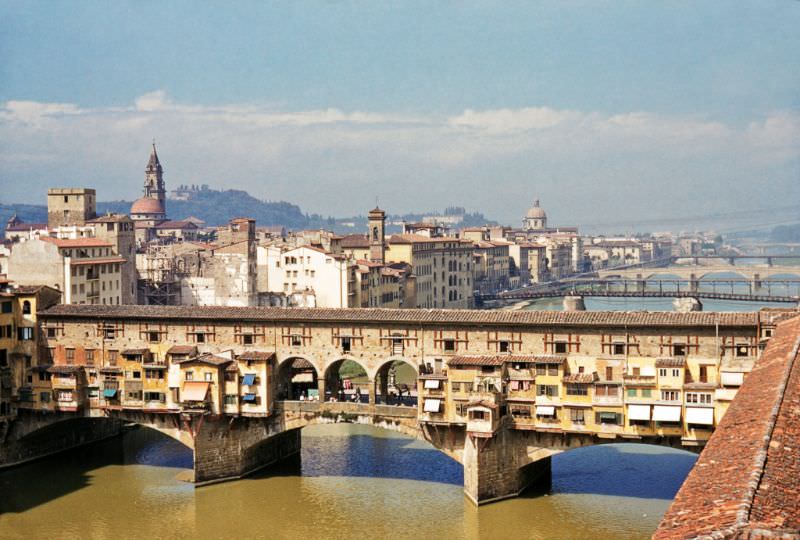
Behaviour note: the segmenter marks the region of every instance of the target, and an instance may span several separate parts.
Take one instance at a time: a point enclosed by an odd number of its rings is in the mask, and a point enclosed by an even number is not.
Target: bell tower
[[[381,209],[377,207],[368,213],[370,254],[370,261],[383,264],[385,261],[385,225],[386,213]]]
[[[156,199],[161,203],[162,208],[165,208],[165,204],[166,192],[163,177],[163,169],[158,158],[155,144],[153,141],[152,149],[148,163],[145,170],[144,197]]]

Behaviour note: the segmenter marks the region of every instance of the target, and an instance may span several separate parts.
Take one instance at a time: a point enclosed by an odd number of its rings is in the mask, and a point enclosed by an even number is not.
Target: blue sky
[[[459,204],[514,223],[536,195],[564,224],[606,219],[610,207],[624,207],[631,219],[659,214],[722,211],[746,203],[769,207],[800,196],[800,1],[745,2],[107,2],[0,2],[0,159],[3,200],[44,201],[44,188],[55,183],[96,185],[101,199],[137,197],[150,137],[158,139],[169,183],[199,183],[247,189],[261,198],[291,200],[309,211],[339,215],[359,212],[378,196],[390,210],[405,211]]]

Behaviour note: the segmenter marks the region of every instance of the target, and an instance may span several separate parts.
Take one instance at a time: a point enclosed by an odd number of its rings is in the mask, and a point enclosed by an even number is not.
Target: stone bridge
[[[795,313],[785,309],[761,313],[537,312],[446,310],[329,310],[123,306],[59,306],[38,315],[50,335],[46,339],[52,363],[35,373],[53,374],[51,380],[30,376],[36,389],[19,398],[19,416],[0,429],[0,463],[12,464],[118,433],[126,422],[157,429],[193,449],[195,481],[201,484],[239,478],[300,451],[300,430],[306,425],[336,422],[368,424],[422,439],[463,465],[465,495],[478,504],[515,496],[531,484],[548,479],[552,455],[574,448],[614,442],[641,442],[699,451],[728,407],[745,376],[774,329],[774,322]],[[413,367],[419,406],[387,405],[387,365],[400,360]],[[334,402],[342,382],[339,369],[346,359],[362,365],[368,385],[368,403]],[[689,401],[677,396],[677,389],[691,393],[709,416],[688,414]],[[42,410],[42,406],[74,406],[74,412]],[[89,395],[87,378],[94,376],[96,392]],[[292,385],[302,385],[295,402]],[[50,392],[39,392],[43,383],[52,385]],[[202,395],[193,395],[198,386],[204,386]],[[40,393],[51,397],[32,402]]]
[[[239,479],[301,452],[301,428],[315,424],[352,423],[374,426],[425,441],[464,467],[464,493],[476,505],[516,496],[534,483],[549,482],[551,456],[568,450],[593,445],[620,442],[596,433],[559,433],[513,429],[506,417],[491,438],[470,437],[464,425],[419,423],[417,407],[359,403],[283,401],[275,403],[274,413],[267,417],[238,417],[184,414],[180,412],[160,413],[131,410],[92,411],[92,413],[23,414],[4,435],[0,456],[6,466],[19,464],[83,444],[119,435],[128,423],[158,431],[180,442],[193,452],[193,481],[198,486]],[[630,441],[658,445],[699,452],[702,446],[682,447],[680,437],[646,437]]]
[[[606,269],[597,271],[597,277],[601,279],[619,278],[621,279],[651,281],[661,279],[667,276],[676,276],[684,281],[694,282],[713,279],[713,274],[737,274],[741,279],[756,283],[759,288],[762,281],[781,276],[791,276],[795,280],[800,279],[800,266],[733,265],[727,264],[712,264],[714,265],[678,266],[672,266],[660,268]]]

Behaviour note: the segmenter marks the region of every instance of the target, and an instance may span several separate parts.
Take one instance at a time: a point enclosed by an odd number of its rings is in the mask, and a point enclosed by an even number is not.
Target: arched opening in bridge
[[[340,359],[330,364],[325,371],[325,401],[330,400],[368,403],[371,385],[366,369],[356,361],[348,359]]]
[[[375,402],[379,404],[394,405],[416,406],[417,402],[416,386],[418,373],[416,368],[407,361],[398,359],[385,362],[377,371],[374,383],[375,393]]]
[[[572,449],[554,455],[552,459],[552,477],[549,493],[553,495],[566,494],[587,494],[611,496],[621,496],[646,500],[656,499],[665,501],[664,511],[675,495],[696,461],[698,455],[682,449],[646,443],[608,443]],[[535,495],[539,494],[535,488],[530,491]]]
[[[793,296],[800,297],[800,272],[796,274],[788,272],[781,272],[783,273],[772,274],[756,283],[760,290],[770,295]]]
[[[722,271],[702,273],[702,267],[698,267],[696,274],[698,281],[697,285],[698,290],[715,293],[745,294],[749,294],[753,292],[753,282],[744,275],[734,271]]]
[[[278,369],[276,395],[277,400],[318,400],[323,398],[319,394],[318,374],[312,363],[303,358],[296,357],[287,359],[281,363]]]
[[[646,290],[656,292],[672,292],[677,291],[679,286],[682,291],[688,288],[688,280],[684,280],[679,276],[674,273],[654,273],[645,277],[646,281]]]

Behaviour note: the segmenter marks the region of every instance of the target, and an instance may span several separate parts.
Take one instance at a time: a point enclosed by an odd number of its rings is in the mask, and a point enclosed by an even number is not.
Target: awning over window
[[[439,389],[440,385],[439,387],[440,381],[437,379],[426,379],[424,383],[424,388],[427,389]]]
[[[256,394],[252,393],[248,393],[243,396],[242,399],[243,402],[255,402],[257,397]]]
[[[628,420],[642,420],[649,421],[651,414],[650,405],[628,405]]]
[[[181,394],[183,401],[205,401],[208,390],[211,383],[200,381],[186,381]]]
[[[439,412],[440,408],[441,400],[437,399],[426,399],[424,402],[424,412]]]
[[[690,424],[707,425],[714,425],[714,409],[712,408],[686,407],[686,423]]]
[[[640,371],[642,376],[655,376],[656,374],[655,367],[653,366],[643,366]]]
[[[552,416],[554,413],[554,406],[538,405],[540,406],[536,406],[536,416]]]
[[[115,397],[117,393],[117,389],[104,389],[103,396],[105,398],[113,398]]]
[[[653,420],[657,421],[676,422],[680,422],[681,412],[681,407],[677,406],[665,406],[655,405],[653,412]]]
[[[254,374],[245,374],[242,381],[242,384],[250,386],[255,384],[256,375]]]
[[[721,372],[721,381],[723,386],[741,386],[743,382],[744,377],[744,373],[736,372]]]
[[[295,374],[292,378],[292,383],[313,383],[313,373],[309,372],[299,373]]]

